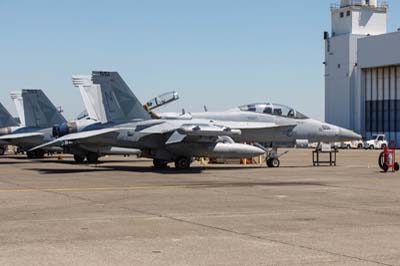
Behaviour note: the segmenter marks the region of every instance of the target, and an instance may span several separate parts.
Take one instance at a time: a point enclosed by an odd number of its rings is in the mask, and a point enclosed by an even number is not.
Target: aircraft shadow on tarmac
[[[50,168],[28,168],[25,170],[36,171],[42,174],[70,174],[74,173],[97,172],[111,172],[115,171],[126,172],[132,172],[155,173],[169,175],[195,174],[204,172],[202,171],[211,170],[223,171],[230,170],[236,170],[245,169],[249,170],[258,168],[232,167],[193,167],[187,170],[182,170],[176,171],[173,167],[163,170],[157,170],[150,166],[115,166],[99,164],[97,165],[83,165],[89,168],[81,168],[83,167],[75,168],[56,168],[58,169]]]

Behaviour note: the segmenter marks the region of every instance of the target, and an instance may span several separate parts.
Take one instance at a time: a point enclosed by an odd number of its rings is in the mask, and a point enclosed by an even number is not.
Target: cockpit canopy
[[[264,103],[259,103],[257,104],[252,104],[241,106],[238,108],[242,111],[253,112],[278,116],[291,118],[298,119],[307,119],[308,117],[292,108],[282,105],[278,104]]]

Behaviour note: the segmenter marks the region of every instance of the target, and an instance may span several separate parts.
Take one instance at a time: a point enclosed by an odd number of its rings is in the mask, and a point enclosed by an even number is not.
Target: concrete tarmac
[[[87,266],[116,265],[191,265],[212,266],[233,265],[237,266],[258,265],[400,265],[400,174],[382,174],[377,166],[378,151],[339,151],[337,167],[312,167],[310,150],[292,150],[282,160],[282,167],[277,169],[255,166],[226,165],[204,167],[197,164],[190,171],[177,173],[173,170],[153,172],[151,160],[117,157],[104,158],[101,165],[76,165],[70,156],[59,162],[56,157],[34,162],[19,156],[0,157],[0,265],[10,266],[41,265],[83,265]]]

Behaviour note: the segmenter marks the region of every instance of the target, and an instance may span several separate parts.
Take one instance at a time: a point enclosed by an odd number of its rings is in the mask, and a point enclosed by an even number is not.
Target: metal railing
[[[365,4],[363,5],[361,0],[352,0],[346,5],[342,5],[338,3],[334,3],[330,5],[330,9],[332,10],[336,10],[341,8],[353,6],[368,6],[372,8],[383,9],[387,9],[389,6],[387,1],[377,1],[377,4],[375,5],[369,5]]]

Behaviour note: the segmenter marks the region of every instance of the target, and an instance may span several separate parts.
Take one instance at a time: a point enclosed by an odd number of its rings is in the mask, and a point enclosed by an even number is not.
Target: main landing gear
[[[40,150],[28,151],[27,153],[27,157],[30,159],[40,159],[44,158],[45,154],[45,152],[46,151],[38,149]]]
[[[168,162],[163,160],[157,159],[153,159],[153,164],[155,169],[159,170],[163,170],[168,168]]]
[[[0,146],[0,155],[4,155],[6,151],[6,147],[4,146]]]
[[[192,162],[190,158],[183,156],[179,157],[175,160],[175,169],[178,170],[186,170],[190,169],[191,163]],[[168,169],[168,161],[163,160],[159,159],[153,159],[153,164],[155,169],[159,170],[163,170]]]
[[[90,152],[85,155],[78,154],[74,154],[74,159],[76,163],[81,164],[85,163],[85,161],[90,164],[94,164],[98,163],[99,155],[99,154],[92,152]]]
[[[175,168],[178,170],[187,170],[189,169],[191,164],[191,160],[189,158],[185,157],[180,157],[175,160]]]

